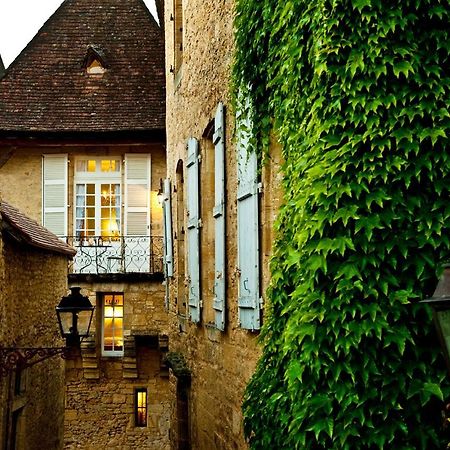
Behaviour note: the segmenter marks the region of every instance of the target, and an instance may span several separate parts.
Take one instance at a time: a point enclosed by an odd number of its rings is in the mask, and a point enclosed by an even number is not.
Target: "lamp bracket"
[[[70,347],[46,347],[40,348],[28,347],[20,348],[4,347],[0,346],[0,378],[7,376],[9,373],[29,367],[59,354],[64,359],[68,359],[74,357],[74,349]]]

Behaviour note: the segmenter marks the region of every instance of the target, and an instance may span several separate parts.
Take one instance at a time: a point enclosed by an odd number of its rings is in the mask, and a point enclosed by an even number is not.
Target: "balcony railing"
[[[154,274],[163,272],[163,237],[159,236],[132,236],[110,237],[91,236],[84,238],[79,238],[72,236],[68,236],[65,241],[77,250],[77,252],[69,268],[70,272],[76,274],[88,274],[145,273]]]

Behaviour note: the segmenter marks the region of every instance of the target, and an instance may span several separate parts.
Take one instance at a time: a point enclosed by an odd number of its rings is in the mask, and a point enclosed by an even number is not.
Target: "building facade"
[[[172,235],[171,246],[166,253],[170,333],[170,356],[176,360],[171,366],[172,393],[176,399],[173,404],[172,448],[224,449],[241,449],[247,447],[242,430],[241,404],[246,384],[253,372],[260,353],[257,341],[265,310],[264,293],[269,277],[268,265],[273,237],[273,223],[280,200],[280,159],[277,145],[272,146],[269,163],[264,165],[249,146],[251,119],[233,109],[231,98],[231,66],[233,59],[233,2],[188,1],[174,0],[165,4],[167,119],[167,174],[165,200],[166,228]],[[236,115],[240,124],[236,127]]]
[[[91,327],[91,336],[82,342],[80,358],[66,363],[65,448],[145,448],[166,449],[169,445],[169,377],[163,359],[168,350],[167,321],[164,309],[162,209],[157,197],[166,171],[165,138],[165,86],[163,33],[141,0],[70,0],[64,2],[7,70],[0,83],[0,186],[3,196],[76,249],[76,253],[70,266],[69,286],[80,286],[96,308]]]
[[[59,333],[55,311],[55,307],[67,290],[67,272],[68,262],[74,255],[74,250],[60,241],[53,235],[4,201],[0,201],[0,324],[0,347],[17,350],[21,348],[24,355],[27,348],[53,348],[62,346],[63,342]],[[7,449],[31,449],[44,448],[59,449],[63,448],[64,402],[65,379],[64,364],[58,355],[38,363],[39,355],[27,360],[27,363],[37,362],[29,367],[19,367],[14,370],[6,370],[15,359],[13,353],[4,354],[0,352],[1,361],[0,372],[0,447]]]

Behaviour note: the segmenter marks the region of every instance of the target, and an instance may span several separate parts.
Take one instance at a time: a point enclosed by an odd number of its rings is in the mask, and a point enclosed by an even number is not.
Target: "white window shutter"
[[[188,295],[189,315],[192,321],[196,323],[200,322],[200,245],[199,227],[200,223],[199,210],[199,171],[198,142],[195,138],[188,139],[187,150],[187,193],[188,197],[187,208],[187,245],[188,279]]]
[[[259,260],[259,226],[258,203],[257,156],[255,152],[250,150],[249,142],[252,124],[249,116],[239,118],[237,125],[238,129],[237,144],[238,180],[237,211],[238,233],[238,252],[239,286],[238,302],[239,316],[239,324],[241,328],[252,330],[260,329],[261,324],[260,311]]]
[[[42,192],[43,218],[42,222],[45,227],[55,234],[60,237],[67,235],[67,207],[68,185],[68,158],[67,154],[60,154],[56,155],[43,155],[43,190]]]
[[[164,257],[165,277],[173,277],[173,252],[172,229],[172,222],[171,199],[171,184],[169,179],[164,179],[164,200],[163,204],[164,222]]]
[[[124,270],[127,272],[149,272],[150,268],[150,210],[151,163],[149,154],[125,154],[125,161],[124,218]]]
[[[146,154],[127,154],[125,157],[125,187],[124,191],[125,209],[125,218],[124,222],[125,228],[124,236],[148,236],[150,227],[150,155]]]
[[[225,281],[226,277],[225,264],[225,257],[226,253],[225,244],[225,134],[224,107],[222,103],[219,103],[215,116],[213,141],[215,148],[215,202],[213,212],[215,227],[215,267],[214,296],[213,307],[215,311],[215,326],[221,330],[225,330],[226,286]]]

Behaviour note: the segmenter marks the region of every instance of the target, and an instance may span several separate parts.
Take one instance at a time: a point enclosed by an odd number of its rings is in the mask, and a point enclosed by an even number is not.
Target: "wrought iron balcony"
[[[117,237],[113,236],[109,237],[93,236],[82,238],[72,236],[68,236],[65,241],[77,250],[77,252],[69,268],[70,272],[76,274],[90,274],[147,273],[152,274],[163,273],[163,237],[159,236],[123,236]]]

